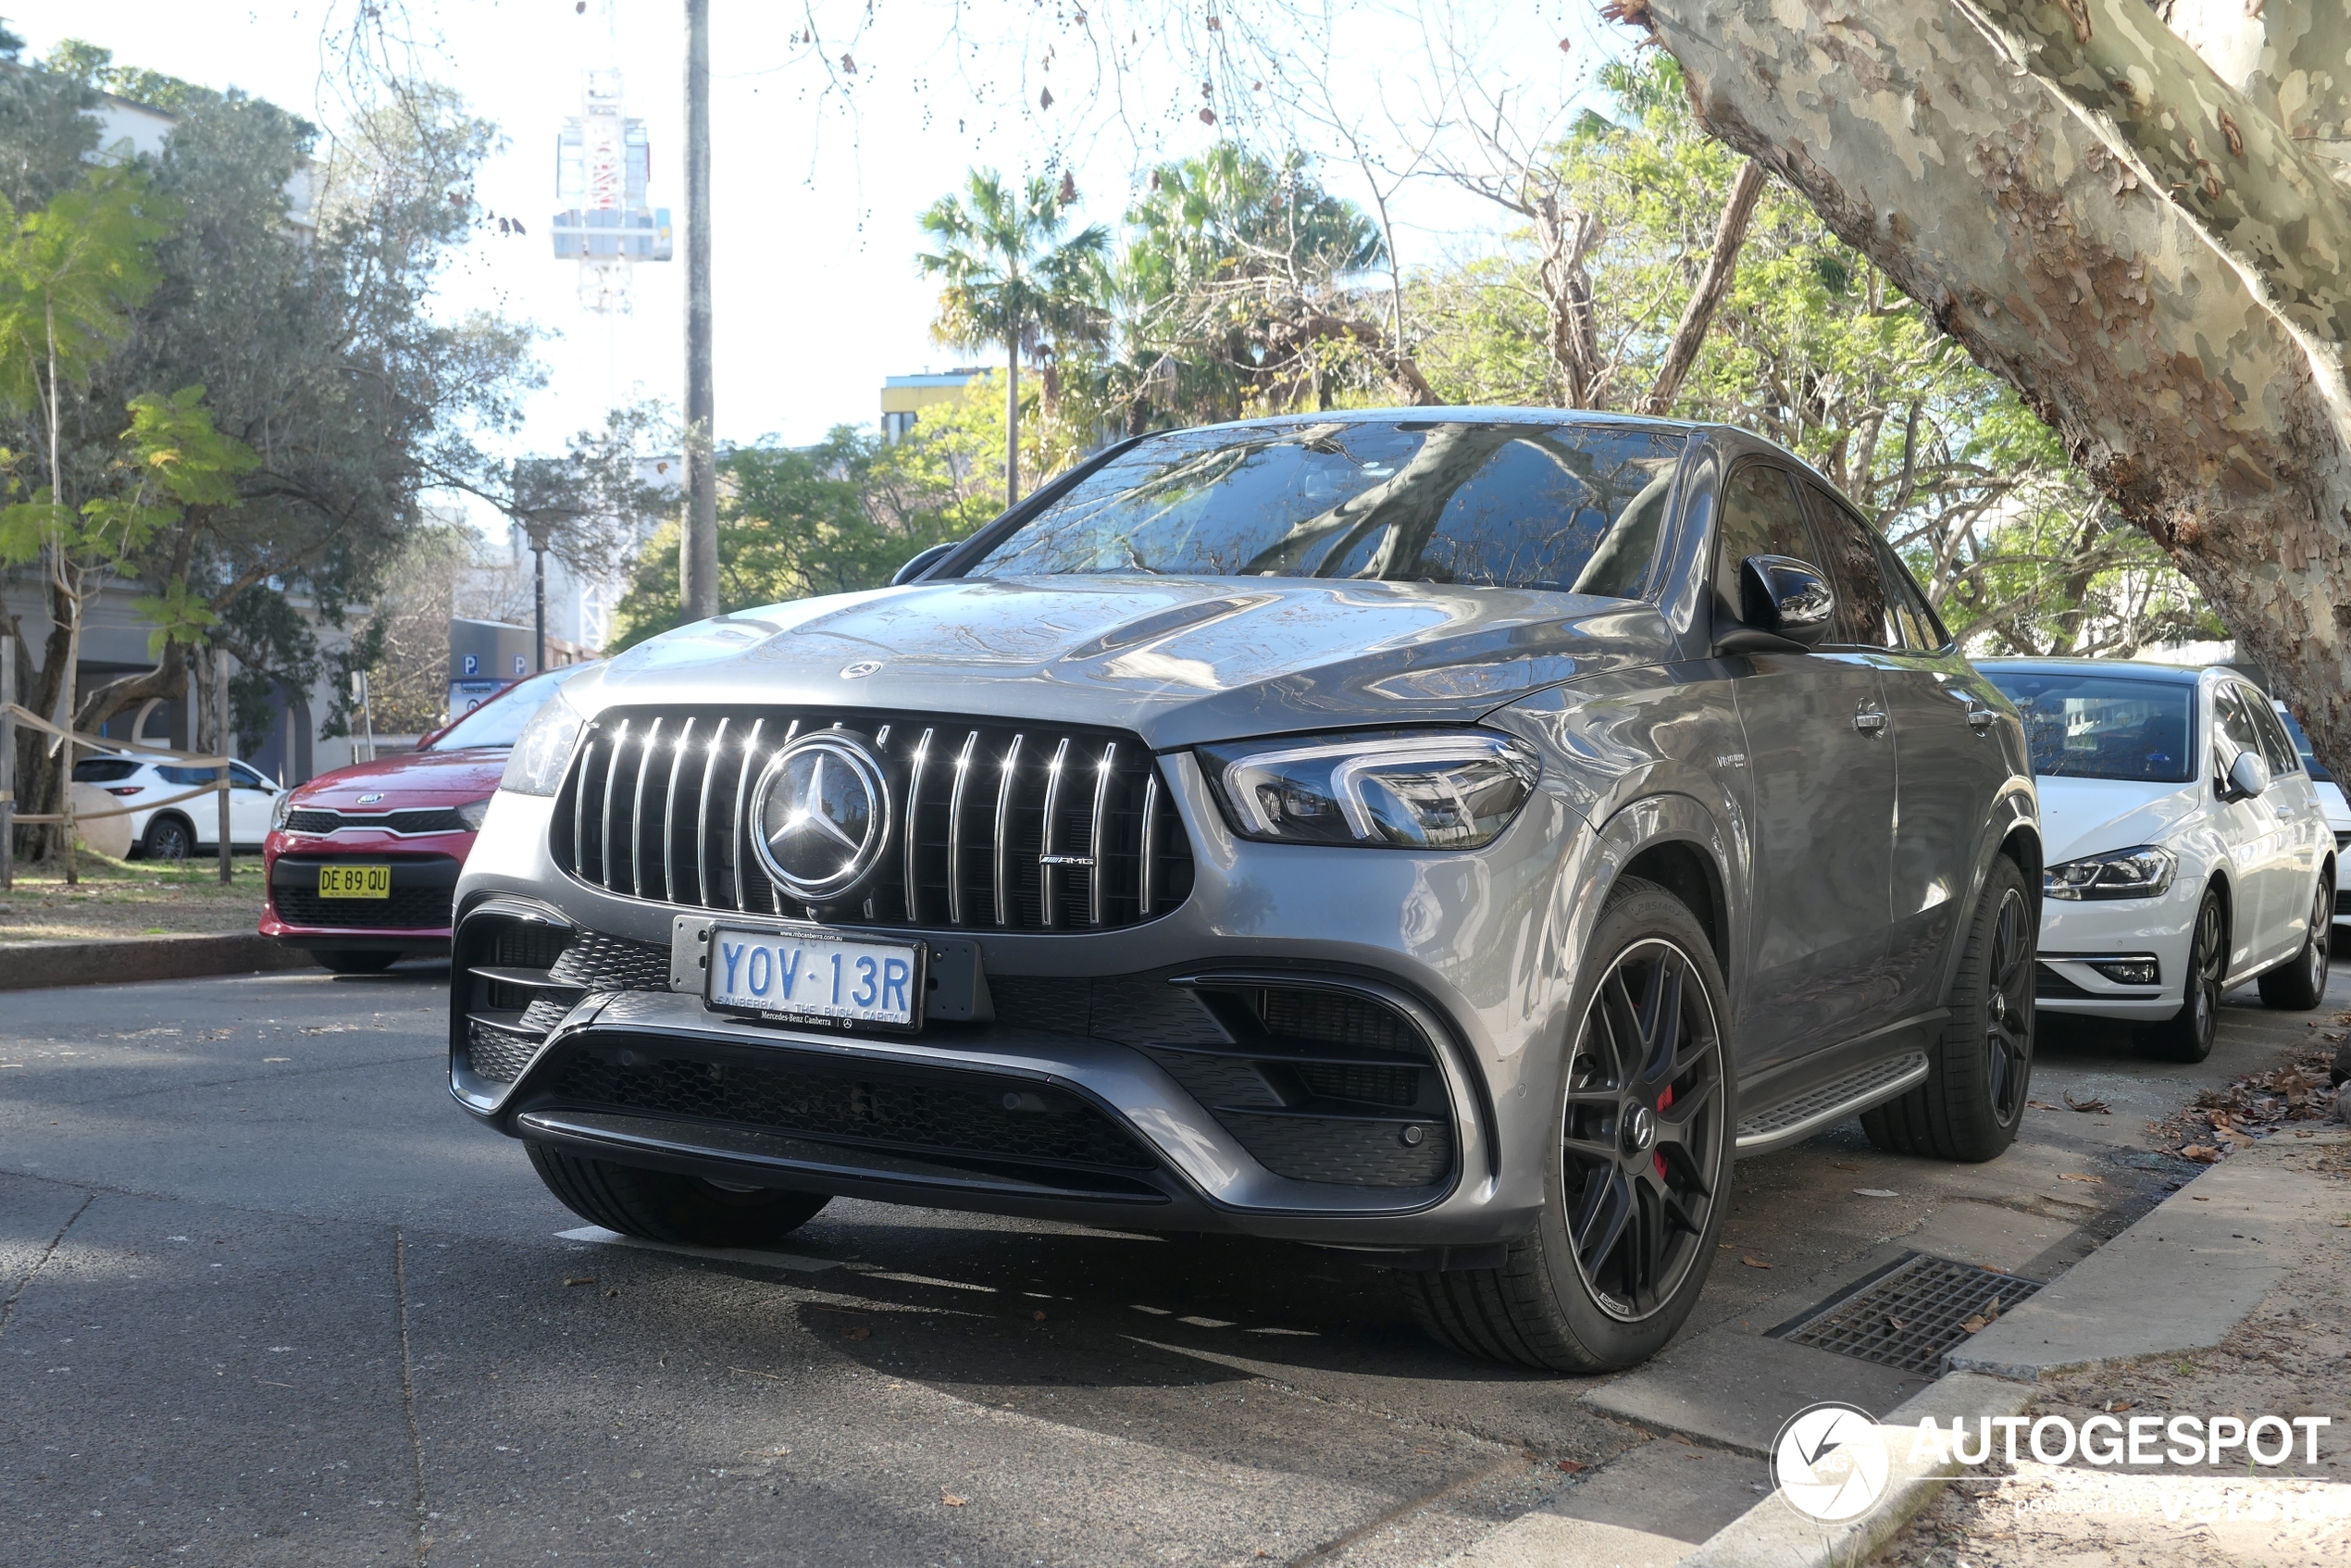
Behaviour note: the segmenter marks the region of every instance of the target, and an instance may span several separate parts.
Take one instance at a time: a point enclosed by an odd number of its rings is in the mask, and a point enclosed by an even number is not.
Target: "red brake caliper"
[[[1670,1084],[1661,1094],[1656,1109],[1661,1114],[1670,1108],[1673,1099],[1673,1091]],[[1661,1151],[1652,1154],[1656,1171],[1661,1180],[1667,1177],[1666,1163]]]

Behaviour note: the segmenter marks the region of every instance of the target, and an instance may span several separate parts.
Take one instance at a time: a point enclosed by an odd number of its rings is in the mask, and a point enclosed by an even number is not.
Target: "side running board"
[[[1825,1128],[1899,1095],[1925,1078],[1930,1064],[1924,1052],[1913,1051],[1896,1057],[1869,1064],[1842,1078],[1815,1088],[1797,1097],[1744,1119],[1738,1124],[1734,1155],[1743,1157],[1768,1152],[1799,1141]]]

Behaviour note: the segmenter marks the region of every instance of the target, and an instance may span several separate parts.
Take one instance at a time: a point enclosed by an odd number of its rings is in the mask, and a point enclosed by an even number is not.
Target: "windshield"
[[[1643,589],[1661,529],[1672,475],[1684,443],[1678,433],[1602,425],[1449,421],[1414,419],[1194,429],[1150,437],[1095,471],[993,549],[965,575],[983,578],[1139,573],[1227,577],[1296,577],[1430,582],[1632,596]]]
[[[2332,782],[2332,775],[2317,759],[2309,740],[2292,713],[2282,704],[2276,704],[2275,711],[2284,725],[2309,778],[2315,782]]]
[[[2195,778],[2190,740],[2193,687],[2097,674],[2042,674],[1987,667],[1982,672],[2015,703],[2023,718],[2034,774],[2043,777],[2071,777],[2181,783]]]
[[[512,685],[468,712],[422,750],[437,751],[512,746],[526,725],[561,684],[592,666],[588,665],[576,665],[541,673]]]

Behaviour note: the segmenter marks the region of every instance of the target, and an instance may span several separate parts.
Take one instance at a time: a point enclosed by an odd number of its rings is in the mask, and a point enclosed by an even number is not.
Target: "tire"
[[[2327,987],[2334,894],[2330,879],[2320,876],[2305,943],[2291,962],[2260,977],[2258,985],[2265,1007],[2289,1011],[2307,1011],[2317,1008],[2323,1000]]]
[[[2198,909],[2187,963],[2186,985],[2181,1010],[2171,1018],[2142,1031],[2135,1041],[2138,1053],[2150,1059],[2191,1064],[2204,1061],[2210,1054],[2215,1038],[2228,951],[2226,915],[2218,886],[2208,888]]]
[[[314,950],[313,957],[322,965],[338,974],[374,974],[385,971],[403,956],[397,950]]]
[[[774,1244],[811,1220],[829,1201],[829,1195],[765,1188],[736,1189],[703,1179],[579,1156],[540,1142],[526,1142],[530,1162],[547,1188],[574,1213],[605,1228],[645,1239],[678,1245],[756,1248]]]
[[[1499,1268],[1398,1274],[1404,1299],[1422,1326],[1439,1341],[1468,1354],[1547,1370],[1587,1374],[1635,1366],[1669,1342],[1687,1316],[1708,1277],[1727,1206],[1735,1105],[1723,1026],[1729,1015],[1723,984],[1708,938],[1688,909],[1663,888],[1635,877],[1620,881],[1600,915],[1571,1002],[1574,1042],[1553,1108],[1561,1139],[1547,1160],[1544,1205],[1534,1234],[1510,1243]]]
[[[141,840],[146,858],[172,862],[187,860],[195,852],[195,840],[193,829],[185,819],[175,815],[162,815],[151,820]]]
[[[1966,927],[1966,941],[1952,994],[1951,1016],[1929,1052],[1929,1072],[1924,1083],[1861,1116],[1865,1134],[1882,1151],[1977,1164],[1998,1157],[2014,1141],[2028,1099],[2034,1043],[2034,965],[2038,929],[2028,885],[2019,866],[2003,855],[1996,859]]]

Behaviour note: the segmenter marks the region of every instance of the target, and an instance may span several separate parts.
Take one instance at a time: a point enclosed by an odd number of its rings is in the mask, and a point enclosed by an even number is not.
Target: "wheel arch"
[[[1625,803],[1596,828],[1594,852],[1589,861],[1588,895],[1576,901],[1575,928],[1567,951],[1580,968],[1595,924],[1610,892],[1627,876],[1640,877],[1665,888],[1687,906],[1704,931],[1735,1007],[1746,912],[1731,867],[1735,865],[1733,836],[1698,798],[1677,792],[1660,792]]]

